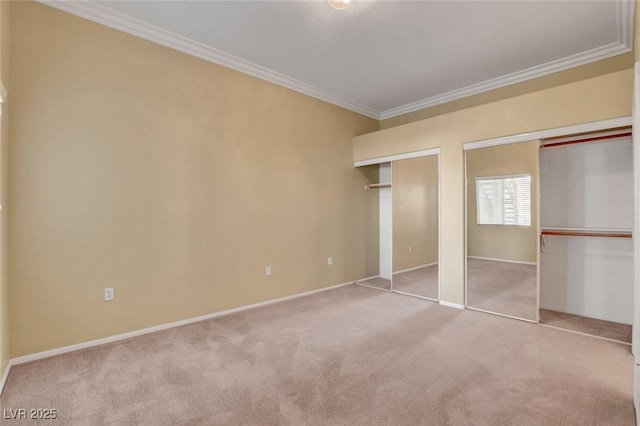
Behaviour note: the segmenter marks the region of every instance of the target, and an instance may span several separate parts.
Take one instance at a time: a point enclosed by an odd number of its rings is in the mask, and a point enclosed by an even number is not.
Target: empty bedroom
[[[372,0],[265,1],[0,1],[0,7],[0,424],[121,425],[508,425],[636,425],[640,386],[639,228],[640,154],[635,127],[640,125],[640,45],[635,1],[394,1]]]

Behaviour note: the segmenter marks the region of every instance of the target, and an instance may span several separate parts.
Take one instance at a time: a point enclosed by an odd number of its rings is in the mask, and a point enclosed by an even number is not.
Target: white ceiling
[[[630,51],[632,47],[633,1],[395,1],[357,0],[350,9],[340,12],[331,9],[325,0],[313,1],[119,1],[45,2],[50,5],[89,19],[276,83],[375,118],[386,118]]]

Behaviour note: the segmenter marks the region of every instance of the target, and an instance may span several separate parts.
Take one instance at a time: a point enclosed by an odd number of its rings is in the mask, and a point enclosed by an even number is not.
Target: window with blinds
[[[477,224],[508,225],[531,226],[531,174],[522,174],[520,175],[513,175],[490,177],[476,177],[477,214]]]

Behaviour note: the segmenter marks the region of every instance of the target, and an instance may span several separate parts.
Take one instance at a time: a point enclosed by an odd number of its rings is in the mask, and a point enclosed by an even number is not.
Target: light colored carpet
[[[540,323],[565,329],[584,333],[628,343],[632,343],[632,326],[630,325],[584,317],[545,309],[540,309]]]
[[[408,271],[394,274],[393,278],[392,289],[420,296],[426,297],[437,300],[438,298],[438,264]]]
[[[2,408],[58,408],[59,419],[38,424],[79,425],[209,425],[218,424],[307,425],[635,425],[632,397],[633,359],[628,346],[467,310],[459,310],[418,299],[354,285],[223,317],[14,367],[0,401]],[[23,420],[2,424],[34,424]]]
[[[467,306],[530,320],[537,321],[536,282],[536,265],[528,265],[467,258]]]

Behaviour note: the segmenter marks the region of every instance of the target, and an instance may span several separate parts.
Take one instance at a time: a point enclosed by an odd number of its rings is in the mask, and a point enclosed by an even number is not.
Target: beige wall
[[[0,203],[4,207],[0,212],[0,378],[4,371],[10,358],[9,299],[7,265],[7,234],[8,230],[6,210],[7,206],[8,174],[8,163],[9,114],[10,100],[8,98],[2,107],[0,142]],[[10,92],[9,83],[9,12],[10,2],[2,1],[0,5],[0,79],[3,83],[6,90]]]
[[[352,136],[377,130],[378,122],[292,91],[34,3],[14,3],[11,12],[11,73],[13,105],[10,124],[9,265],[11,316],[11,355],[18,356],[341,283],[377,274],[377,194],[362,187],[371,180],[365,172],[352,168]],[[115,287],[115,301],[102,301],[104,287]],[[272,265],[274,275],[265,278],[265,265]],[[334,266],[327,266],[327,256],[334,256]]]
[[[640,60],[640,2],[637,0],[635,2],[634,16],[634,22],[633,45],[633,50],[634,58],[636,61]]]
[[[396,161],[392,162],[393,248],[393,271],[396,272],[438,261],[438,155]]]
[[[464,266],[465,252],[464,229],[464,177],[462,144],[467,142],[625,116],[631,115],[633,71],[629,69],[538,91],[386,129],[354,138],[354,161],[437,147],[441,147],[440,201],[441,227],[440,231],[443,238],[440,248],[441,299],[453,303],[464,304]]]
[[[471,256],[527,262],[537,262],[538,196],[538,171],[539,141],[532,141],[520,143],[466,151],[467,197],[467,255]],[[518,174],[530,173],[531,177],[531,226],[477,225],[477,203],[475,178],[485,176],[496,176]]]

